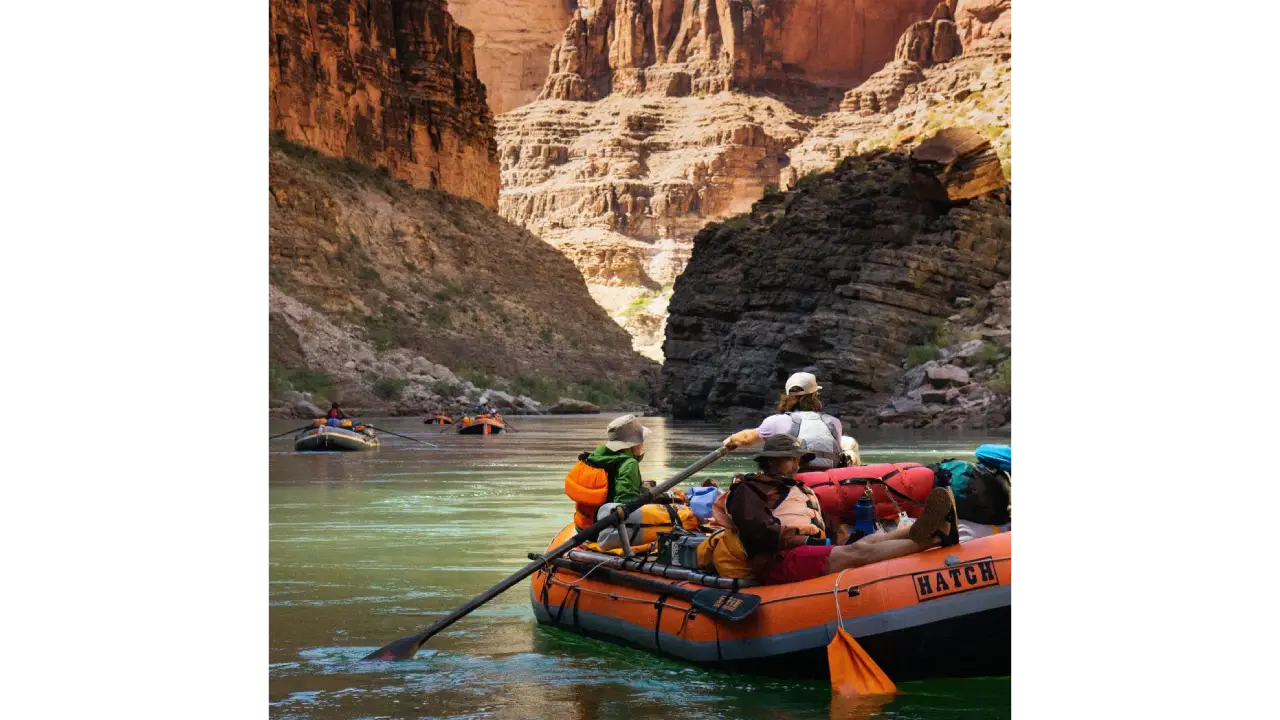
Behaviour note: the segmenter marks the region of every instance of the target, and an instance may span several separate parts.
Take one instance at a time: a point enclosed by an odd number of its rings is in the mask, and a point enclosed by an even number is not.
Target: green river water
[[[1011,716],[1009,677],[900,683],[900,694],[886,705],[833,701],[828,683],[762,678],[710,670],[537,625],[529,605],[528,580],[431,639],[414,660],[395,663],[361,662],[362,656],[391,640],[416,632],[527,563],[526,552],[542,550],[571,517],[571,504],[563,493],[563,478],[578,453],[599,443],[609,416],[511,418],[517,432],[488,437],[440,433],[417,418],[381,419],[375,425],[440,444],[439,451],[384,434],[380,450],[356,453],[294,453],[290,437],[271,441],[270,472],[269,704],[271,718],[554,718],[558,720],[601,718],[901,718],[905,719],[1002,718]],[[735,428],[645,418],[651,430],[642,467],[646,479],[663,480],[707,452]],[[866,463],[965,457],[980,443],[1008,441],[980,435],[857,433]],[[726,478],[750,467],[749,454],[740,451],[696,476]],[[271,421],[272,434],[302,424],[294,419]]]

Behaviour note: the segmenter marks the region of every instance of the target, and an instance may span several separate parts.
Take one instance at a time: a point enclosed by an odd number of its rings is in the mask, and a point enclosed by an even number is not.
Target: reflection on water
[[[389,641],[417,631],[525,564],[525,553],[541,550],[571,516],[571,504],[563,493],[563,477],[578,453],[599,443],[608,415],[567,418],[512,418],[518,432],[495,436],[460,436],[408,418],[375,420],[378,425],[439,444],[439,451],[385,434],[380,450],[360,453],[293,453],[289,437],[270,442],[270,713],[273,718],[434,717],[473,718],[926,718],[928,719],[1009,717],[1009,678],[902,683],[892,701],[833,701],[827,683],[762,678],[709,670],[536,625],[529,605],[526,581],[433,638],[414,660],[396,663],[361,662],[362,656]],[[643,420],[651,431],[642,468],[647,479],[662,480],[707,452],[734,428],[675,424],[657,417]],[[967,456],[978,443],[1000,440],[983,436],[859,433],[865,463]],[[696,476],[727,478],[750,467],[749,454],[740,452]],[[272,433],[287,430],[295,420],[272,422]]]

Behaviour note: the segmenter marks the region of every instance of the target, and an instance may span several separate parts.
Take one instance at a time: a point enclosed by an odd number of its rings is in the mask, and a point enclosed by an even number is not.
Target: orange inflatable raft
[[[538,571],[531,580],[531,603],[539,623],[701,664],[758,674],[823,678],[827,675],[826,649],[840,621],[893,680],[1010,674],[1011,533],[1002,533],[797,583],[748,586],[717,576],[579,550],[569,553],[576,566],[612,563],[609,579],[553,565]],[[683,597],[710,586],[760,597],[759,605],[747,617],[733,621],[699,610]],[[640,588],[619,580],[636,578],[643,584],[663,583],[669,590]],[[552,547],[573,536],[570,525],[552,542]],[[648,572],[615,568],[644,565]]]
[[[465,416],[457,431],[459,434],[474,435],[482,435],[487,436],[493,434],[499,434],[505,432],[505,423],[498,419],[494,419],[487,415],[482,415],[470,420]]]

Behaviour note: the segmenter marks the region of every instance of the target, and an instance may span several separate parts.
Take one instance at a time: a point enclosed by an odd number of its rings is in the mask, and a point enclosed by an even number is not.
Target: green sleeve
[[[637,498],[643,491],[639,462],[633,458],[628,458],[620,466],[616,476],[614,501],[621,503],[629,502]]]

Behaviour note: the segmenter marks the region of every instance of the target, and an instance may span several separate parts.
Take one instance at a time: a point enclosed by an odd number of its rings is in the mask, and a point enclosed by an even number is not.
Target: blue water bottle
[[[870,487],[868,486],[863,496],[855,504],[854,511],[853,542],[876,532],[875,517],[875,508]]]

